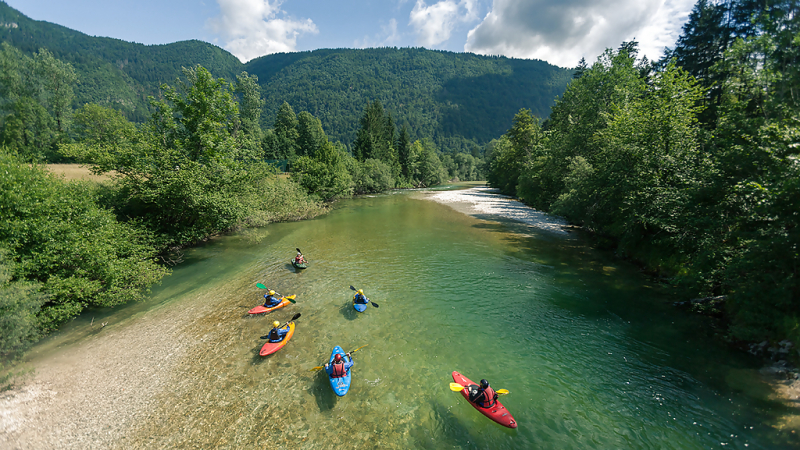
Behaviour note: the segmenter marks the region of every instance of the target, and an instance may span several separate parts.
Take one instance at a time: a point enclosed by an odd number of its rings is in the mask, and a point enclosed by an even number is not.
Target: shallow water
[[[653,285],[634,268],[592,251],[579,236],[562,237],[536,231],[516,222],[474,218],[423,198],[418,192],[348,200],[324,217],[308,221],[273,225],[243,234],[223,237],[187,252],[187,260],[154,291],[152,301],[108,313],[114,317],[166,304],[187,306],[183,331],[193,351],[169,375],[171,389],[160,394],[154,407],[138,418],[138,425],[118,447],[327,448],[478,448],[504,449],[623,448],[781,448],[795,444],[791,434],[778,432],[773,426],[786,409],[755,394],[757,362],[716,343],[703,320],[674,310],[669,292]],[[481,415],[448,388],[453,370],[512,392],[500,398],[520,425],[516,430],[505,429]],[[326,361],[335,344],[349,350],[368,345],[354,354],[353,383],[347,396],[336,398],[323,373],[308,370]],[[272,320],[284,321],[301,312],[294,338],[274,356],[257,356]],[[297,303],[265,316],[248,317],[247,310],[263,301],[257,281],[285,295],[297,294]],[[379,305],[359,314],[351,307],[353,284]],[[312,263],[308,270],[296,272],[288,262],[298,246]],[[71,334],[62,332],[59,345]]]

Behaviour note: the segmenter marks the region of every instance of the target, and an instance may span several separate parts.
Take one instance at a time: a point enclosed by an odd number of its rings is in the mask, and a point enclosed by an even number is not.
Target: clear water
[[[478,448],[482,449],[781,448],[797,444],[792,435],[773,428],[786,409],[753,393],[758,363],[717,343],[703,320],[674,310],[669,292],[652,285],[634,267],[609,259],[589,248],[578,235],[565,238],[535,233],[515,222],[477,219],[410,193],[342,201],[329,215],[309,221],[271,225],[261,230],[221,238],[187,252],[187,260],[153,292],[153,301],[110,313],[144,321],[131,312],[167,304],[197,305],[202,299],[202,314],[186,311],[184,331],[195,347],[170,375],[170,384],[120,447],[283,448]],[[511,393],[500,398],[519,424],[518,430],[506,429],[487,419],[448,388],[453,369],[474,380],[486,379]],[[349,350],[368,345],[354,354],[353,382],[346,397],[336,398],[323,373],[308,370],[325,362],[335,344]],[[284,321],[301,312],[293,339],[274,356],[257,356],[272,320]],[[262,317],[247,317],[247,310],[263,301],[258,281],[285,295],[297,294],[297,303]],[[352,307],[352,284],[379,305],[358,314]],[[299,246],[312,265],[298,273],[288,263]]]

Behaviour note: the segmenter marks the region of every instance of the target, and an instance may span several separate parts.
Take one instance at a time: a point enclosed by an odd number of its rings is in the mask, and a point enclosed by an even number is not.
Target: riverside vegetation
[[[721,296],[714,308],[729,320],[727,337],[735,341],[789,340],[800,343],[800,222],[800,165],[797,158],[800,135],[800,10],[796,1],[754,2],[743,0],[716,2],[702,0],[697,3],[676,46],[658,64],[636,59],[636,42],[625,43],[616,51],[608,50],[590,66],[582,62],[566,92],[542,124],[527,110],[519,111],[510,130],[491,144],[487,178],[491,185],[538,208],[558,214],[593,231],[601,244],[641,263],[660,278],[685,290],[687,298]]]
[[[0,92],[2,115],[0,126],[0,297],[1,359],[6,363],[16,361],[32,342],[89,307],[106,307],[144,298],[152,285],[166,275],[174,254],[182,247],[234,228],[312,217],[327,210],[325,202],[357,193],[381,192],[394,187],[421,187],[439,184],[449,178],[472,180],[481,178],[481,156],[468,154],[441,155],[430,139],[411,141],[407,126],[397,130],[392,117],[377,100],[367,105],[351,155],[344,145],[329,141],[318,119],[306,111],[296,115],[287,102],[281,106],[272,129],[262,132],[260,116],[265,104],[256,77],[243,72],[232,83],[214,76],[202,66],[185,69],[176,86],[163,85],[160,99],[151,99],[151,119],[138,125],[128,121],[120,111],[89,102],[73,111],[73,87],[78,78],[73,68],[43,48],[30,56],[4,42],[0,48]],[[40,163],[53,160],[74,161],[89,165],[93,173],[109,175],[111,182],[67,182],[49,173]],[[278,177],[275,167],[264,160],[272,158],[288,159],[292,168],[290,179]]]

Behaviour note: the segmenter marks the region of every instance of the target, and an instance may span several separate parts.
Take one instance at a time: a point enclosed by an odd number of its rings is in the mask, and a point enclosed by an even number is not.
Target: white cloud
[[[415,5],[410,14],[410,19],[409,23],[414,29],[417,34],[417,42],[424,46],[435,46],[449,39],[452,31],[459,23],[472,21],[477,19],[477,0],[443,0],[428,6],[424,0],[417,0]]]
[[[283,0],[216,0],[220,8],[220,15],[209,20],[207,25],[216,33],[222,35],[224,47],[244,62],[262,55],[279,52],[290,52],[295,50],[297,36],[303,33],[318,33],[318,29],[311,19],[297,20],[286,17],[285,12],[280,9]]]
[[[366,36],[361,40],[356,39],[353,45],[357,48],[392,46],[398,44],[401,40],[401,36],[398,30],[398,24],[396,19],[392,18],[387,25],[381,25],[381,32],[373,38]]]
[[[491,10],[479,25],[470,31],[465,46],[465,51],[486,54],[501,54],[515,57],[541,59],[565,67],[575,67],[582,56],[591,64],[606,48],[617,48],[623,41],[638,40],[640,50],[639,56],[657,59],[662,55],[664,46],[673,46],[695,0],[562,0],[555,2],[548,0],[494,0]]]

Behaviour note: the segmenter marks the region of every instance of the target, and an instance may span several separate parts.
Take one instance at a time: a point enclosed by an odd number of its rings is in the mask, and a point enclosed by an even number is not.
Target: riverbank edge
[[[477,186],[467,189],[444,191],[432,191],[423,198],[445,204],[462,213],[483,219],[487,214],[513,220],[518,220],[532,227],[561,237],[573,230],[590,231],[569,223],[561,217],[551,215],[528,206],[511,197],[500,194],[494,188]],[[775,426],[780,429],[800,430],[800,372],[788,357],[796,350],[794,344],[786,340],[771,346],[767,341],[759,343],[748,343],[728,344],[739,351],[744,351],[762,359],[762,366],[758,372],[762,380],[773,392],[769,399],[778,401],[789,407],[796,409],[797,413],[786,416]],[[521,210],[528,210],[529,220],[521,220]],[[513,214],[502,207],[505,205],[515,208]],[[473,193],[478,191],[479,195]]]

